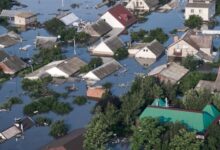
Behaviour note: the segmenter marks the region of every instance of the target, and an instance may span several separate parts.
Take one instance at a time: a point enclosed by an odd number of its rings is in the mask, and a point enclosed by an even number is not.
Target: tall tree
[[[199,150],[202,146],[203,141],[200,140],[196,138],[196,134],[193,132],[189,132],[184,129],[180,129],[182,130],[179,130],[179,134],[174,136],[174,137],[171,141],[169,145],[170,149],[173,150]]]
[[[159,121],[152,118],[145,118],[141,120],[140,121],[138,125],[138,126],[133,127],[133,132],[134,132],[131,138],[131,146],[132,150],[149,149],[153,149],[158,145],[159,145],[161,141],[160,137],[164,129],[161,125],[160,127]]]
[[[220,148],[220,143],[219,145],[220,141],[220,126],[218,125],[211,125],[208,129],[208,137],[206,138],[205,145],[205,149],[215,150],[219,150]]]

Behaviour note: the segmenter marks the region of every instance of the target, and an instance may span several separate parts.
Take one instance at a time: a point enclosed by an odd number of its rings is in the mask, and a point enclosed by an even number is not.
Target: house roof
[[[46,145],[42,148],[40,149],[43,150],[83,150],[83,141],[84,139],[83,134],[85,133],[85,129],[76,129],[65,136],[55,140]]]
[[[57,68],[61,70],[67,74],[71,76],[72,75],[79,71],[81,67],[85,66],[86,64],[86,62],[85,62],[79,58],[78,57],[75,57],[65,60],[61,63],[57,65]]]
[[[8,58],[3,61],[2,62],[2,63],[15,72],[19,71],[27,67],[27,64],[18,57],[16,56],[12,56]]]
[[[125,46],[123,42],[116,36],[115,37],[111,37],[104,41],[107,46],[113,51],[115,51],[119,49],[120,48],[124,47]]]
[[[159,75],[164,77],[168,79],[176,82],[180,80],[181,78],[187,74],[189,70],[182,66],[176,63],[172,62],[165,65],[162,65],[157,67],[148,73],[149,76]]]
[[[129,48],[130,49],[139,49],[139,50],[145,47],[146,45],[146,43],[134,43],[136,44],[132,44]]]
[[[4,10],[6,9],[2,10],[0,16],[5,17],[13,17],[17,14],[21,12],[22,11],[12,10]]]
[[[147,117],[159,118],[160,122],[164,123],[165,122],[179,122],[185,124],[189,129],[194,130],[198,132],[202,132],[206,130],[212,123],[216,118],[220,116],[220,113],[215,106],[211,105],[206,105],[204,109],[200,112],[195,111],[191,111],[180,109],[173,108],[167,107],[149,106],[144,110],[140,116],[140,119]]]
[[[132,13],[128,11],[125,7],[120,4],[119,4],[115,6],[114,6],[110,9],[108,11],[111,15],[115,17],[120,23],[126,27],[128,27],[135,23],[136,22],[136,18],[131,14]]]
[[[147,44],[148,49],[152,51],[157,57],[161,55],[164,51],[165,50],[164,46],[155,39],[156,40],[154,40],[151,42]]]
[[[91,25],[92,29],[97,32],[100,36],[102,36],[112,30],[112,27],[107,23],[103,20],[98,20],[97,22]]]
[[[220,91],[220,66],[218,72],[218,73],[215,83],[215,88],[219,93]]]
[[[212,91],[214,90],[214,81],[210,81],[200,80],[196,86],[195,89],[206,89]]]
[[[21,120],[21,124],[23,125],[24,132],[25,131],[29,129],[34,126],[34,121],[29,117],[25,117],[25,118]]]
[[[186,6],[187,7],[201,8],[209,8],[212,3],[212,1],[211,1],[208,3],[207,4],[205,0],[196,0],[198,1],[194,0],[192,3],[188,2]]]
[[[0,62],[4,60],[5,58],[9,58],[11,56],[7,54],[4,50],[0,50]]]
[[[37,47],[45,49],[51,48],[55,46],[57,39],[57,37],[51,37],[41,36],[37,36],[35,42]]]
[[[144,0],[146,3],[150,8],[155,7],[159,4],[159,0]]]
[[[21,133],[21,130],[17,127],[14,125],[13,126],[9,128],[2,132],[2,135],[7,139],[9,139],[15,136],[16,136],[16,135]]]
[[[73,24],[75,22],[79,21],[79,19],[74,13],[70,12],[70,13],[63,14],[57,17],[58,19],[64,23],[64,24],[68,26],[69,25]]]
[[[29,12],[19,12],[21,13],[17,13],[15,16],[23,18],[27,18],[25,19],[30,18],[32,17],[37,15],[36,14]]]
[[[104,64],[93,70],[91,72],[96,75],[99,79],[102,79],[118,70],[122,67],[120,63],[115,60],[113,60],[109,62]]]
[[[13,45],[21,41],[22,40],[20,36],[14,32],[12,31],[10,32],[9,32],[5,34],[0,35],[0,45],[3,45],[4,47],[8,47]]]
[[[100,99],[100,97],[101,99],[103,95],[106,91],[106,89],[102,87],[88,87],[87,91],[86,95],[87,93],[87,97],[96,98]]]

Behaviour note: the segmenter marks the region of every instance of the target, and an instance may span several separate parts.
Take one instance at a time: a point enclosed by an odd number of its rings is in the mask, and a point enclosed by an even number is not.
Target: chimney
[[[169,99],[165,98],[165,107],[169,107],[168,100]]]
[[[174,37],[174,42],[176,43],[179,39],[179,38],[176,34]]]

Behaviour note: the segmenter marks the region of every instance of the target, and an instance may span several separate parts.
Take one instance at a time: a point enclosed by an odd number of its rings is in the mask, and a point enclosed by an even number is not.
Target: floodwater
[[[55,16],[58,12],[57,10],[61,8],[68,9],[74,13],[83,20],[92,22],[98,19],[100,14],[104,13],[109,8],[103,7],[99,9],[95,9],[94,6],[102,0],[64,0],[64,4],[62,8],[62,0],[17,0],[20,2],[28,6],[28,7],[22,9],[39,13],[38,19],[41,23]],[[80,95],[85,95],[86,89],[86,85],[84,81],[74,83],[77,87],[79,90],[70,94],[68,98],[63,101],[69,102],[74,108],[72,112],[67,115],[60,116],[53,113],[42,114],[41,116],[46,116],[56,120],[63,119],[69,126],[70,130],[85,127],[91,119],[91,111],[96,102],[90,100],[85,106],[79,106],[72,104],[73,96]],[[164,55],[158,62],[147,68],[145,68],[140,65],[131,57],[119,62],[127,69],[127,72],[123,73],[118,72],[106,78],[98,83],[96,84],[101,84],[107,82],[112,82],[113,84],[112,93],[116,95],[121,96],[129,90],[131,84],[137,73],[145,73],[157,65],[162,64],[166,62],[166,58]],[[17,77],[2,84],[0,91],[0,97],[1,95],[0,103],[4,102],[8,97],[15,96],[20,96],[23,100],[25,104],[13,106],[11,112],[0,112],[0,132],[11,125],[16,117],[23,117],[23,106],[31,102],[31,100],[24,92],[21,87],[21,78]],[[24,139],[22,140],[16,141],[12,139],[0,145],[0,150],[36,150],[51,141],[53,138],[48,135],[49,131],[49,127],[34,127],[24,133]],[[129,30],[137,31],[141,28],[146,30],[153,29],[158,27],[163,28],[166,33],[174,29],[183,27],[183,15],[180,9],[176,9],[166,13],[152,13],[146,18],[148,18],[147,22],[134,24]],[[31,58],[37,51],[33,45],[34,40],[37,35],[47,36],[49,33],[43,29],[36,29],[34,30],[30,30],[20,33],[24,41],[6,49],[5,50],[12,55],[17,55],[21,57]],[[81,48],[76,48],[77,56],[88,62],[90,60],[90,56],[87,51],[86,47]],[[64,87],[74,84],[72,83],[67,83],[58,86],[52,85],[49,86],[57,91],[65,92]],[[69,46],[64,47],[66,57],[73,57],[73,47]],[[28,52],[20,52],[18,48],[28,44],[32,45]],[[80,4],[79,8],[72,9],[70,5],[74,3]],[[127,147],[120,147],[120,145],[112,146],[112,149],[127,149]],[[8,31],[5,28],[0,26],[0,35]],[[121,38],[125,41],[129,40],[129,35],[122,35]],[[165,47],[172,42],[171,38],[165,43]],[[122,84],[126,85],[125,87],[121,87]],[[21,9],[15,7],[12,9]]]

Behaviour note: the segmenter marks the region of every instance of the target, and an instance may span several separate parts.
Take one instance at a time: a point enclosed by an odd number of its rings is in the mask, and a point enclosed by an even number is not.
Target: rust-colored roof
[[[112,14],[118,21],[126,27],[128,27],[135,23],[137,21],[135,17],[131,14],[132,13],[128,11],[125,7],[120,4],[119,4],[115,6],[110,9],[109,10],[108,12]]]
[[[103,95],[106,91],[107,90],[101,87],[89,87],[87,90],[87,97],[95,98],[100,99],[101,99]]]

